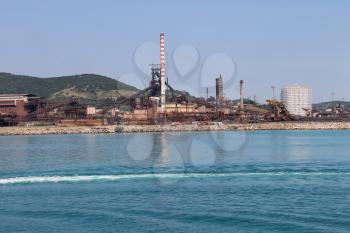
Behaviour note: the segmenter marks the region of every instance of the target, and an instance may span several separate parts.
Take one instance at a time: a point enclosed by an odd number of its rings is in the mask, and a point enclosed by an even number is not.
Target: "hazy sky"
[[[281,87],[287,85],[297,83],[313,87],[314,102],[331,100],[331,92],[336,92],[335,98],[350,100],[350,6],[350,1],[344,0],[294,0],[216,1],[193,1],[111,0],[0,0],[0,71],[44,77],[88,73],[96,73],[118,79],[138,86],[142,73],[136,68],[149,63],[158,62],[158,47],[154,43],[158,43],[160,32],[165,32],[166,36],[168,75],[169,80],[176,88],[192,90],[204,96],[205,85],[214,84],[214,77],[221,72],[227,81],[234,73],[234,83],[225,87],[225,94],[232,99],[237,97],[238,79],[244,79],[246,86],[245,95],[251,97],[255,94],[260,102],[271,96],[271,86]],[[182,70],[190,69],[196,64],[195,69],[188,75],[180,76]],[[211,88],[210,94],[214,93]]]

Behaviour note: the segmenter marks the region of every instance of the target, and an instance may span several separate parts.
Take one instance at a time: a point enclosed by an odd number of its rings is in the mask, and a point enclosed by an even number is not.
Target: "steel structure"
[[[266,117],[268,120],[277,121],[289,121],[294,120],[292,116],[289,113],[287,109],[283,103],[275,100],[267,100],[267,104],[272,107],[272,115],[271,113]]]

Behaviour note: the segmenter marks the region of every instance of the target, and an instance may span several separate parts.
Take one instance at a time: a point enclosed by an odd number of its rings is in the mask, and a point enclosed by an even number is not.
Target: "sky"
[[[350,1],[344,0],[263,0],[200,0],[179,0],[175,1],[147,0],[73,0],[0,0],[0,72],[46,77],[87,73],[101,74],[141,88],[150,80],[148,64],[159,63],[159,33],[164,32],[166,37],[167,75],[170,84],[176,89],[187,90],[196,95],[204,96],[208,86],[210,96],[215,94],[214,88],[215,78],[222,74],[225,83],[224,92],[228,98],[238,98],[238,80],[244,80],[245,96],[263,102],[272,96],[271,86],[276,86],[276,96],[281,88],[295,83],[312,87],[314,103],[331,100],[333,91],[337,100],[350,100],[350,16],[347,12],[350,8]]]

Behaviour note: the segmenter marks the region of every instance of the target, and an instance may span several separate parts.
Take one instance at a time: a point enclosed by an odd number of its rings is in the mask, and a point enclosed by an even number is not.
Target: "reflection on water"
[[[100,146],[96,144],[96,135],[83,135],[85,136],[86,144],[86,148],[85,146],[87,153],[87,160],[92,161],[92,162],[97,160],[98,159],[97,155],[97,151],[96,147]]]
[[[159,162],[162,164],[167,164],[169,161],[169,149],[170,143],[166,137],[166,134],[162,133],[158,135],[153,135],[154,140],[155,144],[154,142],[155,145],[157,141],[159,141],[160,149],[160,158]],[[177,154],[175,150],[174,152],[172,149],[171,153],[172,155]],[[173,147],[170,148],[174,149]],[[174,157],[173,155],[172,157]]]
[[[0,170],[4,172],[11,170],[51,170],[74,167],[125,166],[151,167],[158,166],[195,166],[221,164],[255,163],[264,162],[280,163],[298,161],[309,162],[323,160],[331,160],[348,161],[350,157],[343,153],[350,149],[348,141],[350,131],[262,131],[260,132],[191,132],[163,133],[123,134],[95,135],[57,135],[35,136],[17,136],[1,137],[0,144]]]

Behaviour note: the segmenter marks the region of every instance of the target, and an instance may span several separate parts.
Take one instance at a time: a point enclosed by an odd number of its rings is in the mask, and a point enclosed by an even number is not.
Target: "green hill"
[[[315,104],[313,105],[313,109],[316,111],[325,111],[327,109],[332,108],[339,105],[346,111],[350,112],[350,102],[344,101],[335,101],[331,102],[326,102]]]
[[[0,73],[0,94],[23,93],[30,93],[50,99],[60,99],[69,97],[73,95],[80,97],[85,102],[95,102],[115,96],[130,96],[139,90],[134,87],[105,76],[91,74],[87,74],[67,76],[47,78],[42,78],[20,75],[16,75],[8,73]]]

